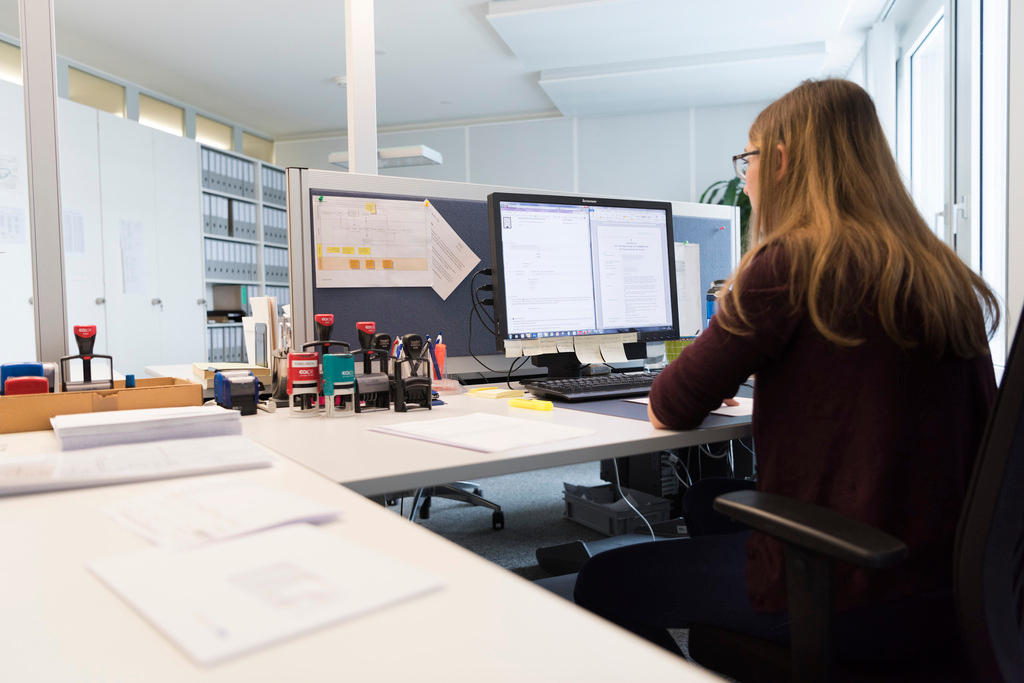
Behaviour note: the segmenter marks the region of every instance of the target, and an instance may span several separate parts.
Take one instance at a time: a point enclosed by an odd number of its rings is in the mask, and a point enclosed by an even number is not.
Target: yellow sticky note
[[[366,269],[375,269],[375,261],[372,259],[368,259],[365,261]]]
[[[370,255],[371,253],[371,248],[369,247],[359,247],[358,250],[359,255]]]
[[[322,258],[322,245],[318,244],[317,247],[317,256],[318,258]]]
[[[355,248],[353,247],[342,247],[341,253],[347,255],[354,255],[355,253]]]
[[[327,253],[330,254],[337,254],[341,252],[340,247],[327,247]]]
[[[360,261],[356,259],[350,259],[349,263],[350,267],[350,269],[355,270],[359,270],[360,268]]]
[[[376,212],[376,207],[375,203],[369,202],[368,201],[365,205],[365,209],[368,213],[373,214],[377,213]]]

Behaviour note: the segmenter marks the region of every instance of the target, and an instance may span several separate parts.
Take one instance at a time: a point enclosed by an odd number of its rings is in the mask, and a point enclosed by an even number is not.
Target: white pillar
[[[27,150],[27,180],[33,268],[33,290],[37,359],[41,361],[55,361],[67,354],[67,336],[59,179],[58,147],[57,89],[53,0],[19,0]]]
[[[347,92],[347,131],[349,172],[377,175],[378,165],[375,66],[374,0],[345,0],[346,64]]]

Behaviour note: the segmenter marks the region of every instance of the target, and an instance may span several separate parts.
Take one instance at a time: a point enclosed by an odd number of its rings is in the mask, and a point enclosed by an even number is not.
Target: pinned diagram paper
[[[370,200],[354,197],[322,196],[314,198],[313,203],[317,285],[321,287],[429,287],[433,281],[430,268],[430,236],[426,219],[426,208],[421,200]]]
[[[145,234],[142,222],[138,221],[120,220],[120,244],[123,286],[123,294],[145,294],[147,290],[147,276]]]
[[[700,283],[699,244],[681,243],[677,242],[674,246],[675,250],[675,260],[680,337],[691,337],[699,335],[703,327],[702,308],[702,293]]]
[[[453,290],[458,286],[480,261],[479,257],[475,254],[429,201],[425,201],[427,223],[430,233],[432,254],[431,269],[433,273],[433,288],[442,299],[446,300]]]

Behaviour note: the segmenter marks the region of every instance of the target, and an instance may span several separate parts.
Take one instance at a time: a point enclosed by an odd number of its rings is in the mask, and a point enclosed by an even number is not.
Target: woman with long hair
[[[752,375],[756,376],[753,427],[757,456],[757,489],[827,507],[887,531],[909,545],[909,559],[894,569],[871,573],[838,565],[835,579],[839,656],[872,655],[897,658],[909,647],[943,644],[932,637],[937,627],[956,633],[951,596],[953,538],[972,463],[996,389],[987,338],[999,321],[997,300],[987,285],[929,230],[902,182],[870,97],[861,87],[844,80],[807,81],[766,108],[751,125],[748,148],[733,160],[753,204],[752,245],[729,281],[709,326],[657,379],[650,394],[649,417],[656,428],[693,428]],[[582,569],[575,585],[575,601],[673,650],[665,629],[700,623],[741,630],[782,642],[788,637],[782,545],[760,534],[743,531],[637,545],[596,555]],[[687,495],[686,508],[709,507],[713,495],[700,496],[700,483]],[[924,624],[928,637],[910,632]]]

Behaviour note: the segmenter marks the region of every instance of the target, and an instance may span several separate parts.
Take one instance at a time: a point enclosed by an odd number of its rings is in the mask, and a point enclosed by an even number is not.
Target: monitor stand
[[[577,378],[581,376],[581,368],[583,367],[574,353],[557,353],[555,354],[543,354],[532,357],[532,364],[538,367],[545,367],[548,371],[548,378],[554,379],[563,378]]]
[[[612,371],[608,364],[594,364],[582,365],[574,353],[558,353],[556,354],[544,354],[532,357],[532,362],[535,366],[548,368],[548,379],[577,378],[584,376],[590,376],[608,374]]]

